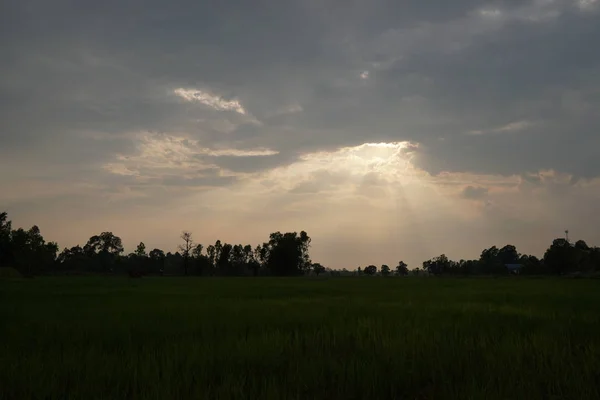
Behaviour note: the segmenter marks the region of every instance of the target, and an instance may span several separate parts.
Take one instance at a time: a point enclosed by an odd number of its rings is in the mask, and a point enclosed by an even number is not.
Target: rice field
[[[303,278],[159,278],[56,277],[0,281],[0,399],[458,399],[600,399],[600,281],[579,279],[534,279],[336,278],[313,279]]]

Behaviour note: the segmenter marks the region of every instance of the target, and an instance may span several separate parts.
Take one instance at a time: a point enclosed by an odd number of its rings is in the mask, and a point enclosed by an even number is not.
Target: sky
[[[572,237],[600,246],[600,50],[600,0],[447,1],[347,0],[170,1],[6,0],[0,3],[0,205],[16,226],[39,226],[44,236],[63,247],[84,244],[90,236],[109,230],[122,238],[129,252],[142,240],[147,247],[175,251],[182,230],[192,231],[196,242],[263,243],[271,232],[306,231],[312,239],[311,257],[327,267],[353,269],[357,266],[408,263],[411,269],[442,253],[453,259],[477,258],[484,248],[513,244],[523,253],[539,255],[568,228]]]

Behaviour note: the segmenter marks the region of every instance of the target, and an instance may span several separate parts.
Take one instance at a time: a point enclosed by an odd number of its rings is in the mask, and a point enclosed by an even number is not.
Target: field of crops
[[[258,279],[144,278],[79,278],[42,278],[0,281],[0,399],[187,399],[447,399],[600,399],[600,280],[388,278]]]

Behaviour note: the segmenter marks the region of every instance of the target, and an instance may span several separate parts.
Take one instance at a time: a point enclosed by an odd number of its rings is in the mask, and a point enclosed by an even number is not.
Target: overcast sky
[[[39,225],[44,236],[62,247],[85,243],[90,236],[109,230],[122,237],[128,251],[139,243],[174,251],[182,230],[192,231],[197,242],[263,243],[271,232],[306,230],[313,240],[312,259],[335,268],[406,261],[411,268],[443,252],[453,259],[477,258],[483,248],[511,243],[521,251],[541,256],[552,240],[569,228],[572,237],[600,246],[600,0],[475,1],[321,0],[274,1],[6,0],[0,3],[0,204],[17,226]]]

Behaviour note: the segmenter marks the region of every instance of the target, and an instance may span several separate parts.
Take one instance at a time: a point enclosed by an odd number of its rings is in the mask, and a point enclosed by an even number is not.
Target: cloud
[[[239,102],[238,100],[225,100],[218,96],[196,89],[187,89],[179,88],[174,90],[174,93],[178,96],[190,102],[196,101],[216,110],[223,111],[229,110],[234,111],[245,116],[246,112]]]
[[[525,130],[533,124],[529,121],[524,120],[520,121],[515,121],[499,127],[485,130],[474,130],[467,133],[474,135],[478,135],[492,133],[510,133],[519,132]]]
[[[194,223],[225,238],[245,234],[256,243],[272,230],[314,228],[316,254],[326,257],[328,247],[338,250],[331,263],[346,256],[343,247],[360,243],[405,243],[415,261],[434,249],[477,253],[484,240],[501,241],[513,235],[535,250],[560,225],[590,215],[595,208],[600,172],[600,54],[589,49],[600,37],[597,0],[529,0],[518,2],[469,0],[402,3],[378,0],[343,3],[293,0],[260,5],[236,1],[205,6],[190,0],[180,0],[166,7],[156,0],[147,1],[143,8],[127,7],[116,1],[70,4],[34,0],[16,3],[0,15],[2,57],[0,61],[0,160],[0,185],[14,189],[0,192],[0,202],[13,210],[19,220],[35,223],[36,217],[48,222],[50,237],[72,242],[84,223],[93,231],[111,221],[139,242],[135,234],[177,238],[182,224]],[[468,243],[451,235],[457,224],[478,238]],[[488,208],[460,198],[480,195],[483,187]],[[570,222],[571,228],[597,236],[582,222]],[[352,264],[359,255],[355,252],[345,260]],[[63,214],[71,216],[60,221],[50,216]]]
[[[463,198],[473,200],[478,200],[483,198],[488,194],[489,190],[488,188],[483,187],[467,186],[462,190],[461,194]]]

